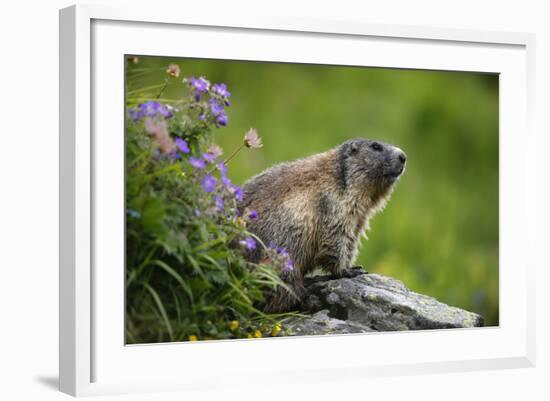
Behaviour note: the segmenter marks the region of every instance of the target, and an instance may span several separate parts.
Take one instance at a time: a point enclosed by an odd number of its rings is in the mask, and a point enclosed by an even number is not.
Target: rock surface
[[[360,274],[355,277],[334,279],[329,276],[319,276],[306,279],[305,285],[308,291],[301,309],[307,313],[306,317],[292,318],[284,323],[291,335],[308,335],[358,333],[377,331],[387,331],[433,329],[477,327],[483,326],[483,318],[477,314],[444,304],[431,297],[413,292],[406,288],[401,281],[376,274]]]

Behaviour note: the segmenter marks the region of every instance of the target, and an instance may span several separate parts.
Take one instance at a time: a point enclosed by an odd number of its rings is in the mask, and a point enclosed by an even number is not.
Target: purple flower
[[[277,251],[278,254],[286,258],[289,256],[289,255],[285,248],[283,247],[278,247],[276,251]]]
[[[137,109],[131,108],[127,111],[129,111],[129,115],[133,122],[135,123],[139,121],[141,117],[141,116],[140,112]]]
[[[201,77],[197,79],[194,77],[190,77],[189,81],[195,92],[195,101],[199,101],[202,94],[206,92],[210,87],[210,82],[203,77]]]
[[[293,271],[294,267],[292,260],[289,258],[288,257],[284,265],[283,270],[287,272]]]
[[[184,153],[189,153],[190,151],[189,147],[186,141],[178,137],[175,140],[176,145],[181,152]]]
[[[217,179],[209,174],[206,174],[202,182],[202,186],[205,192],[210,193],[214,191],[217,181]]]
[[[214,84],[212,88],[215,93],[219,95],[228,98],[226,97],[230,97],[231,93],[227,91],[227,87],[225,83],[222,83],[218,84]]]
[[[139,111],[145,116],[154,117],[157,115],[159,107],[160,107],[160,103],[159,103],[155,101],[148,101],[144,103],[143,103],[138,106],[139,107]]]
[[[231,192],[234,194],[235,198],[238,202],[241,202],[243,199],[243,192],[241,188],[235,184],[230,187]]]
[[[138,105],[136,109],[130,109],[129,112],[130,116],[134,122],[138,121],[143,117],[156,117],[160,115],[165,118],[169,118],[173,117],[172,109],[170,106],[161,104],[161,103],[154,101],[148,101]]]
[[[227,126],[228,122],[228,116],[223,112],[216,117],[216,121],[217,125],[222,126]]]
[[[253,238],[249,237],[246,237],[244,240],[240,241],[241,245],[245,246],[245,248],[249,251],[254,251],[252,250],[256,249],[256,242]]]
[[[199,120],[201,121],[205,121],[206,119],[206,115],[203,113],[202,112],[199,116]]]
[[[156,101],[148,101],[138,106],[140,111],[143,116],[155,117],[159,114],[167,118],[173,117],[171,112],[166,105],[164,105]]]
[[[196,217],[200,217],[201,216],[201,212],[199,208],[195,208],[194,213]]]
[[[294,269],[294,265],[287,250],[283,247],[279,247],[274,243],[270,241],[268,248],[276,253],[276,257],[275,260],[280,264],[282,264],[283,271],[288,272],[292,271]]]
[[[215,205],[218,212],[222,211],[224,208],[224,202],[222,198],[218,195],[215,195],[214,198]]]
[[[204,169],[206,168],[206,164],[204,160],[195,158],[194,157],[190,157],[189,160],[190,164],[196,169]]]
[[[216,117],[216,124],[219,126],[226,126],[228,122],[228,116],[226,115],[222,104],[218,103],[218,102],[215,98],[211,98],[209,102],[210,102],[210,110],[212,114]]]
[[[231,188],[231,181],[227,176],[223,176],[222,174],[221,180],[225,187],[229,189]]]
[[[206,92],[209,88],[210,86],[210,82],[203,77],[202,76],[197,79],[194,77],[191,78],[191,83],[196,91],[202,92]]]
[[[253,220],[257,219],[258,215],[256,210],[251,210],[248,216],[248,217]]]
[[[226,164],[222,161],[221,161],[217,163],[217,168],[220,170],[222,178],[227,176],[227,168]]]
[[[231,181],[227,176],[227,168],[226,164],[222,161],[221,161],[217,163],[217,167],[220,171],[221,175],[221,180],[225,187],[230,190],[231,193],[233,193],[233,190],[231,186]]]
[[[216,157],[213,153],[207,152],[202,155],[203,159],[209,163],[213,163],[216,159]]]
[[[160,105],[158,111],[159,114],[166,118],[170,118],[173,117],[173,111],[172,113],[173,108],[169,105],[165,105],[159,104]]]
[[[209,102],[210,102],[210,109],[213,115],[216,116],[217,116],[224,112],[223,104],[222,106],[215,98],[211,98]]]

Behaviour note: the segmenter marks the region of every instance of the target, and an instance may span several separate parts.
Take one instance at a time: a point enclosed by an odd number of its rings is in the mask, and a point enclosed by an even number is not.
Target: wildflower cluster
[[[188,84],[192,90],[196,106],[199,110],[199,120],[205,122],[213,122],[217,127],[222,126],[227,126],[229,120],[224,108],[230,106],[229,98],[231,94],[227,89],[226,83],[218,83],[211,85],[210,81],[203,77],[196,78],[191,77],[184,79],[184,83]]]
[[[211,130],[228,124],[226,110],[231,95],[225,83],[212,84],[204,77],[185,78],[181,87],[188,95],[174,102],[159,98],[168,85],[178,84],[181,71],[177,64],[167,66],[164,82],[157,86],[156,98],[129,102],[126,135],[127,328],[128,343],[182,340],[191,341],[213,339],[259,337],[281,334],[281,325],[255,307],[264,301],[265,290],[285,285],[277,273],[293,268],[287,252],[275,247],[269,249],[245,227],[259,217],[256,210],[242,209],[243,189],[228,176],[228,164],[243,148],[259,148],[263,145],[256,129],[249,129],[230,156],[223,160],[223,150],[211,140]],[[268,254],[268,259],[258,264],[248,262],[251,253],[261,250]],[[126,65],[133,66],[133,59]]]
[[[200,157],[191,156],[187,161],[188,166],[184,164],[183,169],[188,172],[191,180],[196,183],[200,182],[200,186],[205,194],[212,195],[209,197],[202,197],[202,201],[195,209],[195,215],[200,216],[205,212],[209,215],[214,214],[225,217],[227,221],[237,222],[238,214],[238,203],[242,201],[244,194],[242,189],[237,184],[233,184],[227,174],[227,166],[224,161],[219,159],[224,152],[219,146],[214,144],[209,147]]]

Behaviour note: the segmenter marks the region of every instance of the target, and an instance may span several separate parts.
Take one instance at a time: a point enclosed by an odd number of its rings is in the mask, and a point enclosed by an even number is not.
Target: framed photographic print
[[[533,135],[531,130],[534,42],[532,35],[321,21],[209,15],[205,17],[100,6],[73,6],[60,13],[60,188],[60,389],[74,395],[185,389],[335,378],[533,366],[534,360],[534,286],[530,274],[534,220]]]

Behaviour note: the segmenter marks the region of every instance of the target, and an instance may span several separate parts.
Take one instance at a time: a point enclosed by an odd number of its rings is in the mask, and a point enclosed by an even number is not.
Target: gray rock
[[[322,310],[303,318],[293,318],[286,322],[285,323],[285,327],[290,330],[291,335],[308,335],[331,334],[338,334],[361,333],[372,331],[376,331],[371,328],[362,324],[351,321],[342,320],[329,316],[329,310]]]
[[[329,276],[320,276],[306,279],[307,294],[301,309],[308,312],[308,316],[299,318],[291,318],[283,324],[292,335],[305,335],[359,333],[374,331],[387,331],[456,328],[476,327],[483,326],[483,318],[477,314],[444,304],[431,297],[413,292],[406,288],[401,281],[376,274],[361,274],[353,278],[344,278],[334,279]]]

